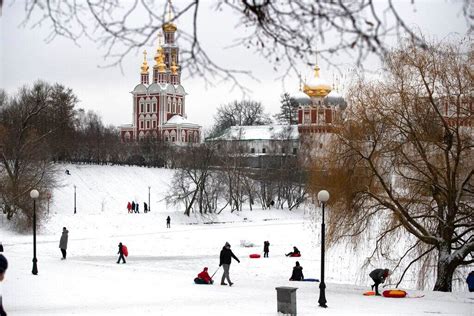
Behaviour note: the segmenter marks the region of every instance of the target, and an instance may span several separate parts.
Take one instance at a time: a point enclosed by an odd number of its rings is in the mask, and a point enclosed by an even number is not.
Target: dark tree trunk
[[[452,281],[453,275],[456,265],[450,260],[450,256],[451,252],[450,245],[444,243],[439,249],[438,260],[437,273],[437,277],[433,291],[452,292]]]

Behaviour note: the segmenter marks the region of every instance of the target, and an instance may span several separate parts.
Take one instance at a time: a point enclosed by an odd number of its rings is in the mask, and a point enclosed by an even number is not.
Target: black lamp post
[[[325,289],[326,287],[324,279],[325,265],[325,205],[328,200],[330,196],[328,191],[324,190],[318,191],[318,199],[322,206],[322,214],[321,237],[321,281],[319,286],[320,290],[320,293],[318,302],[320,307],[327,308],[327,302],[325,294]]]
[[[36,250],[36,200],[39,196],[39,192],[35,189],[30,191],[30,196],[33,200],[33,261],[32,275],[37,275],[38,273],[37,265]]]
[[[148,186],[148,211],[151,211],[150,196],[150,192],[151,186]]]
[[[76,185],[74,185],[74,214],[76,214]]]

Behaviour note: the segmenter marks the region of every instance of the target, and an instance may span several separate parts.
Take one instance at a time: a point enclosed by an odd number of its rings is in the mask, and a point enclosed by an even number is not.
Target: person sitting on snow
[[[288,256],[300,255],[300,252],[297,247],[293,247],[293,252],[289,252],[289,253],[285,255]]]
[[[194,282],[197,284],[213,284],[213,281],[211,277],[209,276],[207,267],[204,267],[203,271],[198,274],[197,278],[195,278]]]
[[[296,264],[294,268],[293,266],[293,271],[291,276],[289,280],[292,281],[303,281],[304,279],[303,273],[302,272],[303,268],[302,267],[298,261],[296,261]]]
[[[386,279],[391,273],[389,269],[374,269],[369,275],[372,279],[374,282],[375,283],[371,286],[372,290],[373,290],[375,286],[375,295],[380,296],[378,289],[379,284],[384,283]]]

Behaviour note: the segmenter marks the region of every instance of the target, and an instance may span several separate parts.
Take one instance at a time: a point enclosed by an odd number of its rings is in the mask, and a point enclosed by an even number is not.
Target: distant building
[[[217,142],[222,150],[232,148],[233,152],[238,152],[251,161],[251,157],[291,155],[298,155],[301,151],[305,153],[302,161],[308,162],[312,156],[317,156],[331,140],[343,120],[343,115],[347,105],[343,97],[324,80],[319,75],[320,68],[316,64],[314,78],[303,85],[302,89],[289,96],[298,103],[298,125],[234,126],[225,130],[221,136],[206,140],[206,142]],[[259,159],[259,164],[263,159]]]
[[[184,88],[181,84],[181,70],[179,64],[179,48],[175,42],[175,34],[177,27],[169,21],[163,25],[164,41],[162,46],[160,34],[158,47],[154,56],[155,64],[152,69],[153,77],[150,83],[149,68],[146,57],[146,50],[144,54],[144,60],[141,67],[140,82],[132,91],[132,124],[120,126],[120,135],[123,142],[139,141],[148,136],[178,145],[201,142],[201,126],[188,120],[186,113],[186,93]]]

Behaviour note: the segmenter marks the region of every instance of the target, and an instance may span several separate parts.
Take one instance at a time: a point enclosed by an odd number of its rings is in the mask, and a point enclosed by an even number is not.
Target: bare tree
[[[263,105],[260,102],[243,100],[244,101],[235,101],[218,107],[217,112],[214,118],[215,122],[211,134],[211,138],[219,135],[232,126],[248,126],[269,124],[271,120],[268,114],[265,113]]]
[[[18,94],[4,104],[0,110],[0,198],[2,202],[0,206],[9,219],[16,217],[20,226],[29,224],[32,218],[31,200],[28,192],[34,188],[43,193],[54,185],[53,172],[47,138],[53,133],[53,129],[41,130],[39,117],[53,104],[51,86],[43,82],[36,82],[32,88],[24,87],[19,90]]]
[[[474,113],[472,94],[472,73],[465,43],[434,43],[423,51],[414,41],[407,41],[398,49],[389,53],[385,65],[387,70],[380,81],[361,80],[355,83],[350,92],[349,99],[351,106],[346,121],[339,131],[334,147],[327,155],[315,163],[312,179],[313,193],[324,187],[332,191],[334,199],[331,206],[329,236],[335,241],[344,236],[359,237],[370,228],[379,227],[374,254],[390,255],[393,242],[403,231],[409,234],[412,243],[401,256],[396,267],[406,268],[401,272],[400,283],[408,269],[418,262],[427,267],[423,260],[435,259],[437,268],[434,291],[451,291],[453,275],[457,268],[474,263],[474,146],[473,137]]]
[[[236,40],[235,46],[244,45],[267,59],[276,67],[283,67],[285,76],[289,71],[299,72],[295,67],[299,59],[309,65],[313,65],[316,52],[330,64],[334,53],[344,53],[354,57],[360,64],[369,53],[384,55],[387,50],[386,39],[392,37],[410,37],[418,47],[427,47],[425,41],[414,32],[412,24],[405,21],[392,0],[384,2],[373,0],[341,1],[317,1],[295,0],[276,1],[264,0],[218,0],[215,5],[215,14],[219,14],[224,9],[231,9],[240,19],[239,27],[248,35]],[[51,41],[58,36],[70,39],[75,42],[84,37],[96,42],[102,49],[111,66],[120,65],[130,53],[135,53],[142,47],[155,41],[158,32],[168,18],[166,1],[136,0],[124,2],[117,0],[26,0],[24,25],[30,25],[34,27],[49,26],[50,30],[47,40]],[[206,48],[202,44],[198,27],[203,5],[201,0],[185,0],[173,7],[173,16],[170,22],[177,22],[188,14],[192,20],[192,27],[190,33],[178,30],[182,47],[182,65],[189,75],[202,78],[210,84],[218,79],[228,80],[236,86],[245,89],[240,80],[241,76],[251,76],[251,72],[217,64],[209,55]],[[463,13],[468,25],[472,28],[472,1],[464,0]],[[417,1],[413,0],[410,5],[414,6]]]

